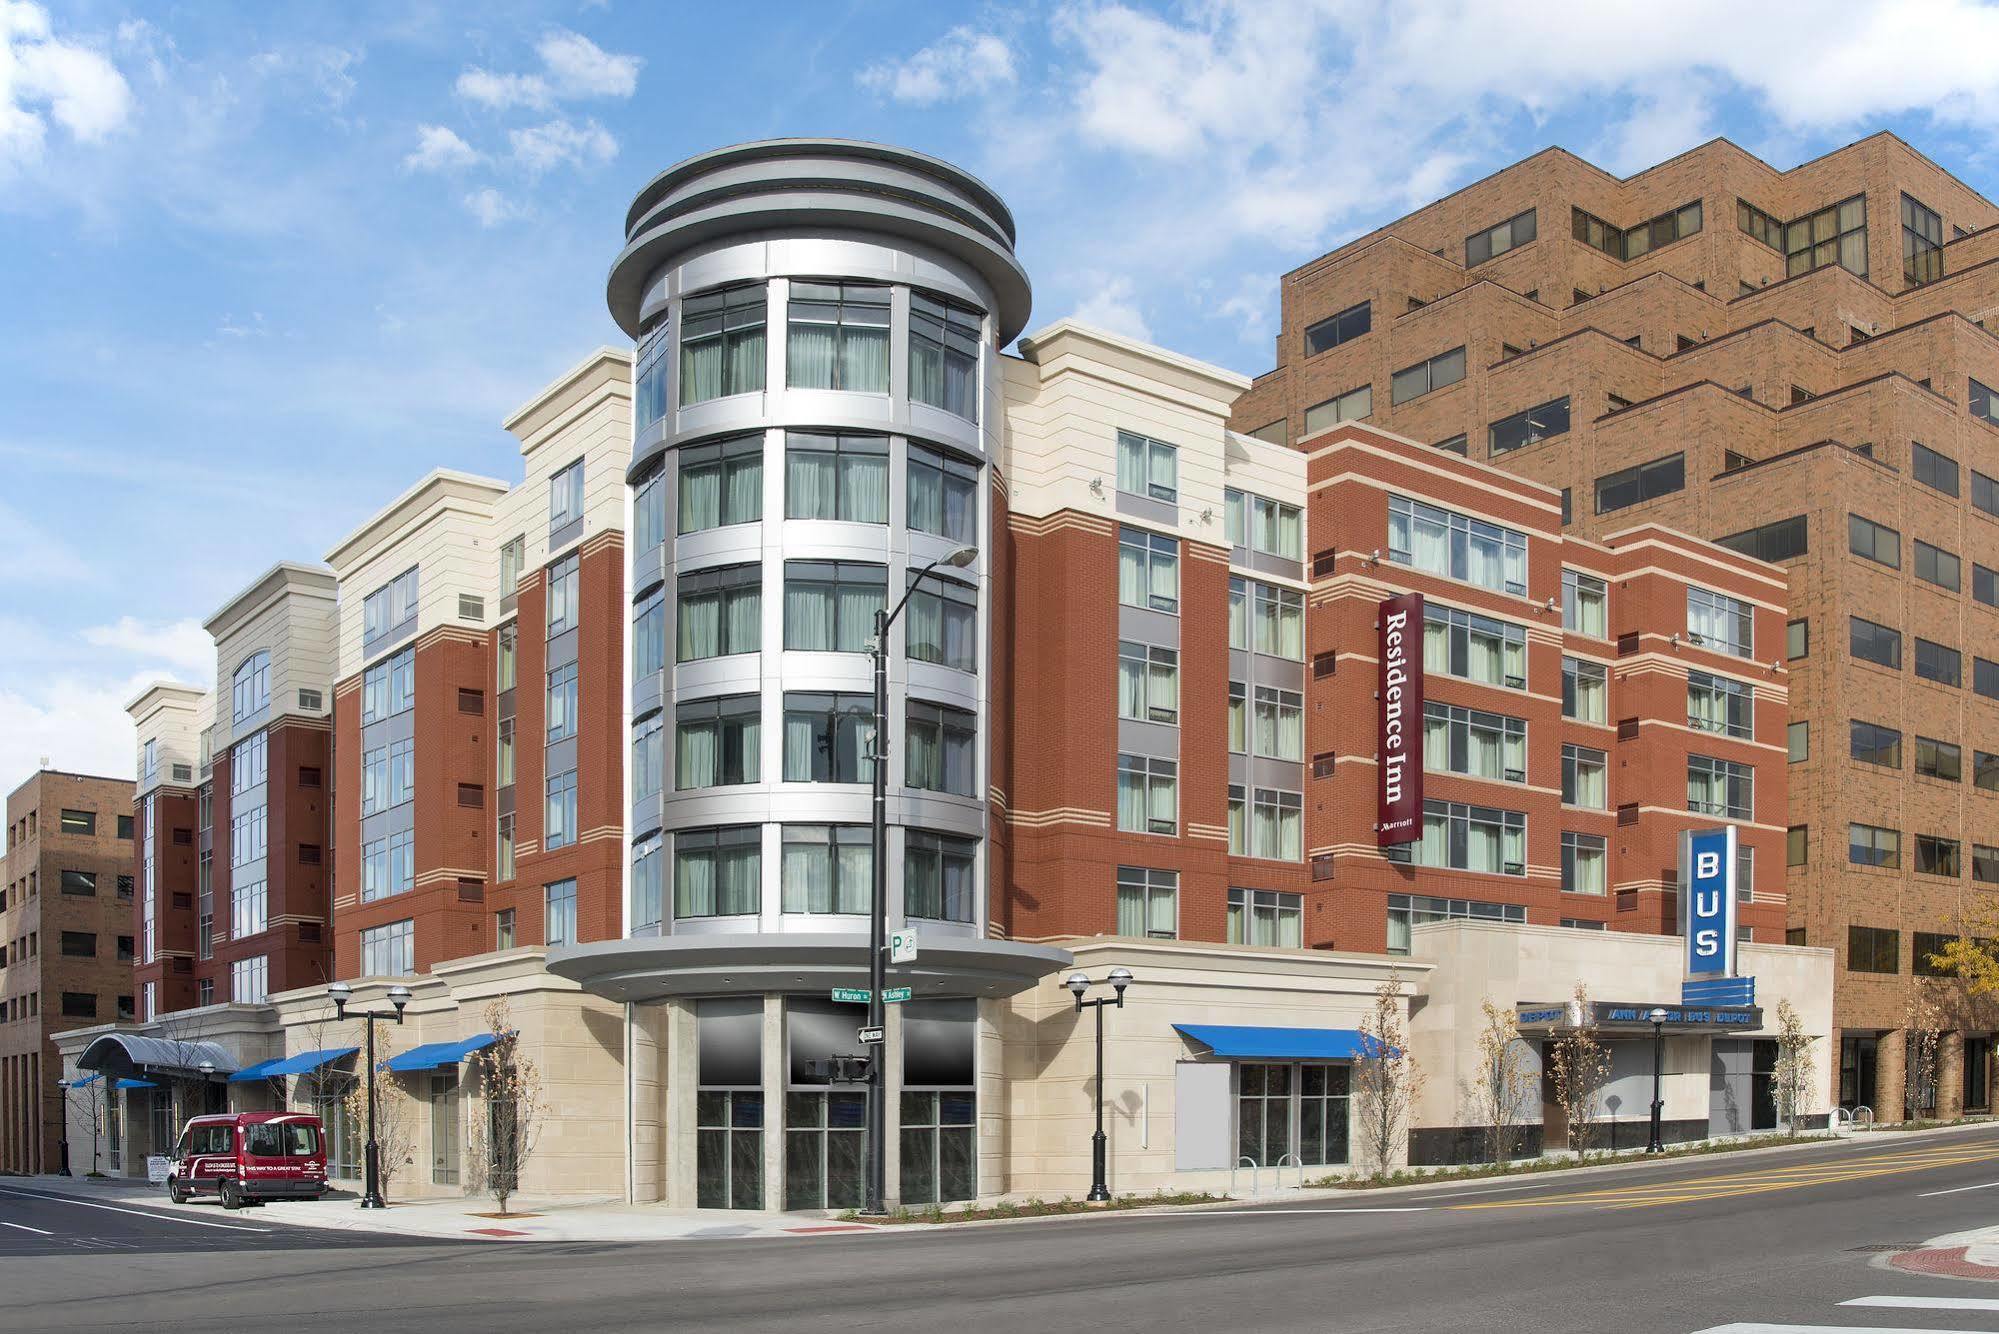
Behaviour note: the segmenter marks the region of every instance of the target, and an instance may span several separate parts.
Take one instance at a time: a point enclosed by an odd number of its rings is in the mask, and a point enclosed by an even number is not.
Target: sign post
[[[831,991],[831,999],[835,1002],[865,1004],[870,1002],[872,994],[868,988],[834,987]]]
[[[888,961],[892,964],[902,964],[914,962],[918,956],[918,935],[916,929],[907,927],[889,934],[889,956]]]
[[[1379,673],[1377,696],[1378,720],[1378,847],[1404,845],[1421,839],[1423,823],[1424,676],[1421,656],[1425,603],[1421,593],[1404,593],[1384,600],[1378,605]]]

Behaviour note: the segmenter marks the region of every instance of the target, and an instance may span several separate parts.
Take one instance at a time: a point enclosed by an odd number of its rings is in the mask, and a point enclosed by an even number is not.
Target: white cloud
[[[576,98],[593,97],[628,98],[633,95],[642,61],[636,56],[607,53],[589,39],[575,32],[558,29],[547,34],[537,45],[537,51],[559,96]]]
[[[462,138],[448,127],[427,124],[418,126],[418,147],[404,158],[405,170],[435,172],[461,169],[477,163],[481,156]]]
[[[81,633],[85,642],[94,647],[120,653],[141,664],[174,671],[177,679],[206,683],[212,676],[215,659],[214,640],[198,621],[191,618],[161,623],[144,622],[125,615],[112,624],[85,628]]]
[[[593,119],[579,125],[565,119],[556,119],[540,125],[510,131],[508,136],[515,161],[533,176],[563,165],[585,166],[607,161],[616,155],[619,148],[615,138]]]
[[[1092,291],[1074,309],[1072,317],[1082,323],[1142,341],[1151,341],[1151,329],[1139,307],[1133,279],[1123,276],[1099,275],[1089,275]]]
[[[133,103],[129,86],[110,60],[92,48],[54,36],[46,9],[25,0],[0,0],[0,168],[37,161],[44,151],[49,117],[80,142],[99,142],[126,122]]]
[[[984,93],[1017,80],[1013,53],[1007,42],[1000,37],[961,25],[950,30],[943,38],[902,61],[884,61],[868,67],[857,76],[860,85],[900,102],[926,106],[956,98]]]
[[[45,756],[54,768],[117,777],[132,777],[136,766],[136,733],[124,706],[156,678],[152,675],[137,675],[122,680],[105,678],[87,680],[67,675],[32,685],[11,684],[0,686],[0,785],[10,788],[36,771]]]
[[[488,186],[466,194],[463,198],[463,203],[484,228],[491,228],[520,215],[520,209],[496,188]]]
[[[1258,272],[1243,275],[1233,293],[1217,303],[1216,314],[1238,322],[1242,342],[1264,348],[1273,334],[1279,309],[1279,277],[1273,273]]]
[[[537,75],[501,74],[475,67],[462,71],[454,85],[458,96],[496,110],[502,110],[515,106],[543,109],[550,104],[550,91],[545,81]]]

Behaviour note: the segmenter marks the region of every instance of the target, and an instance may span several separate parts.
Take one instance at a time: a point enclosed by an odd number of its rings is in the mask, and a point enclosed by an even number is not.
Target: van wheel
[[[167,1185],[167,1192],[172,1203],[179,1204],[186,1204],[190,1197],[189,1192],[185,1190],[177,1179],[169,1178]]]
[[[224,1179],[219,1186],[219,1196],[222,1207],[226,1210],[238,1210],[244,1205],[244,1199],[241,1184],[232,1179]]]

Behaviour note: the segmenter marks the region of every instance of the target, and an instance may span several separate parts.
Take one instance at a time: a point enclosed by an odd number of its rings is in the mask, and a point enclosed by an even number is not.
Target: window
[[[1974,750],[1973,782],[1976,787],[1989,791],[1999,791],[1999,754]]]
[[[1117,489],[1123,493],[1169,502],[1177,501],[1177,450],[1173,445],[1121,430],[1117,432]]]
[[[1808,619],[1799,619],[1786,622],[1786,659],[1794,661],[1808,656],[1810,643],[1810,627]]]
[[[907,451],[907,526],[911,531],[928,533],[964,544],[975,542],[978,524],[977,503],[979,470],[977,465],[911,442]]]
[[[735,394],[763,391],[766,377],[766,291],[760,284],[688,296],[683,300],[680,315],[680,405],[685,406]]]
[[[1961,845],[1959,840],[1930,835],[1918,834],[1915,839],[1916,860],[1915,869],[1917,873],[1955,879],[1962,876]]]
[[[1524,595],[1526,591],[1526,534],[1393,494],[1389,500],[1389,559],[1429,573],[1469,582],[1492,590]]]
[[[73,896],[95,896],[97,884],[97,873],[86,871],[65,869],[59,872],[60,893]]]
[[[371,901],[409,891],[414,882],[413,831],[403,830],[385,837],[362,844],[362,874],[361,901]]]
[[[1411,928],[1415,925],[1444,920],[1485,920],[1521,923],[1526,921],[1525,906],[1415,895],[1389,894],[1387,908],[1387,954],[1409,954]]]
[[[1958,650],[1917,637],[1915,641],[1914,668],[1917,676],[1953,687],[1962,687],[1962,660]]]
[[[1954,592],[1961,590],[1961,563],[1957,555],[1918,539],[1913,542],[1914,570],[1917,577]]]
[[[1809,736],[1810,721],[1798,721],[1787,723],[1787,763],[1800,763],[1808,761],[1810,757]]]
[[[1372,392],[1371,385],[1362,385],[1333,398],[1306,408],[1304,424],[1305,434],[1309,435],[1342,422],[1363,419],[1372,414]]]
[[[682,534],[759,521],[762,513],[763,439],[758,436],[685,447],[678,451],[679,487],[677,531]],[[649,524],[659,523],[658,541],[664,541],[662,514],[642,524],[640,552],[651,549],[642,540],[653,536]]]
[[[268,998],[268,965],[266,956],[259,956],[254,958],[237,960],[231,964],[231,989],[230,1000],[239,1004],[263,1004]],[[154,984],[147,983],[148,989]]]
[[[1227,943],[1266,947],[1302,948],[1302,894],[1231,887],[1227,893]]]
[[[1302,512],[1301,508],[1229,488],[1224,491],[1225,539],[1231,546],[1251,548],[1259,552],[1293,560],[1303,560]]]
[[[240,723],[267,707],[269,702],[269,678],[270,658],[268,652],[259,651],[242,662],[235,671],[232,686],[232,718],[235,723]]]
[[[857,783],[869,781],[872,776],[870,754],[873,731],[873,699],[869,694],[792,692],[784,696],[783,781]]]
[[[1902,764],[1901,742],[1903,737],[1900,731],[1859,720],[1850,720],[1850,755],[1854,760],[1884,767],[1899,769]]]
[[[683,830],[674,834],[674,910],[676,918],[684,919],[723,916],[753,916],[760,911],[761,873],[761,829],[756,826]]]
[[[550,639],[579,625],[580,603],[580,569],[579,554],[573,553],[548,568],[545,581],[547,592],[547,634]]]
[[[62,1016],[66,1018],[95,1018],[98,1010],[98,1002],[95,993],[62,992],[61,1007]]]
[[[1577,208],[1572,208],[1572,231],[1574,238],[1620,261],[1629,261],[1670,243],[1699,232],[1702,227],[1702,205],[1696,200],[1627,229],[1621,229]]]
[[[1465,243],[1465,264],[1467,269],[1536,239],[1537,219],[1536,210],[1530,209],[1524,212],[1486,229],[1468,236]]]
[[[1116,877],[1116,935],[1170,939],[1177,937],[1177,907],[1178,873],[1173,871],[1119,866]]]
[[[1604,751],[1565,743],[1562,750],[1562,799],[1564,804],[1602,810],[1608,808],[1606,775],[1607,757]]]
[[[854,653],[867,652],[873,642],[876,616],[885,608],[886,568],[880,565],[832,561],[787,561],[785,565],[785,649]]]
[[[60,954],[64,957],[81,958],[95,958],[97,953],[96,933],[64,930],[60,932],[59,943]]]
[[[1466,434],[1461,433],[1452,437],[1435,443],[1434,448],[1444,452],[1452,453],[1462,457],[1468,457],[1468,438]]]
[[[524,569],[525,553],[525,536],[516,536],[503,545],[500,552],[500,595],[503,599],[517,595],[519,579]],[[642,491],[639,506],[641,533],[645,520],[645,499]],[[659,538],[655,536],[652,544],[657,545]],[[653,480],[658,481],[659,474],[655,472]]]
[[[517,682],[518,627],[516,622],[510,622],[500,628],[497,634],[497,655],[496,672],[498,689],[503,692],[515,689]]]
[[[414,974],[414,919],[403,920],[361,930],[360,937],[362,975],[368,977],[394,977]]]
[[[635,802],[661,793],[664,783],[664,721],[661,714],[653,713],[637,723],[634,728],[632,769],[632,795]]]
[[[1902,638],[1900,632],[1856,616],[1850,618],[1850,654],[1855,658],[1898,670],[1902,663]]]
[[[149,778],[155,776],[158,770],[158,764],[157,741],[149,739],[144,743],[142,768],[144,775]]]
[[[1525,814],[1480,806],[1426,799],[1423,832],[1420,841],[1386,849],[1387,858],[1427,867],[1456,869],[1525,876]]]
[[[362,815],[370,815],[413,799],[414,778],[413,765],[413,739],[403,739],[386,746],[364,751],[362,758]]]
[[[1707,589],[1690,586],[1687,599],[1687,617],[1689,637],[1693,643],[1720,652],[1746,658],[1754,657],[1752,609],[1748,603]]]
[[[544,944],[550,947],[572,945],[578,943],[577,882],[573,879],[564,879],[545,886]]]
[[[888,519],[888,443],[886,437],[786,432],[786,517],[793,519],[820,519],[885,525]]]
[[[1461,381],[1465,374],[1465,348],[1460,346],[1395,372],[1391,381],[1391,401],[1398,405]]]
[[[1803,866],[1808,864],[1809,827],[1805,825],[1787,827],[1787,866]]]
[[[825,389],[886,394],[889,390],[890,289],[882,285],[791,281],[787,318],[787,383],[790,388]]]
[[[1999,847],[1977,844],[1973,844],[1971,877],[1976,883],[1991,884],[1999,884]]]
[[[1297,861],[1303,860],[1302,794],[1258,787],[1252,790],[1249,813],[1249,843],[1247,855],[1267,859]]]
[[[1897,870],[1900,866],[1900,831],[1858,823],[1849,823],[1849,860],[1852,864]]]
[[[577,771],[572,769],[551,775],[546,779],[546,798],[543,847],[548,851],[572,845],[577,839]]]
[[[1118,701],[1120,717],[1144,721],[1173,724],[1178,722],[1178,651],[1173,649],[1130,641],[1120,641],[1118,645]]]
[[[1174,537],[1121,526],[1119,532],[1119,600],[1121,604],[1172,613],[1178,611],[1178,543]]]
[[[1371,327],[1371,303],[1365,301],[1309,326],[1304,330],[1304,355],[1309,357],[1331,349],[1368,333]]]
[[[1564,830],[1561,839],[1561,887],[1563,892],[1602,896],[1606,891],[1607,839],[1603,836]]]
[[[1999,607],[1999,572],[1974,562],[1973,571],[1972,591],[1975,600],[1988,606]]]
[[[905,651],[909,660],[931,663],[967,673],[978,672],[976,590],[969,585],[934,575],[917,581],[914,574],[904,621]]]
[[[115,942],[116,960],[122,963],[132,963],[135,958],[134,937],[126,935],[118,935]]]
[[[1296,590],[1257,582],[1250,585],[1253,592],[1253,645],[1256,652],[1297,661],[1303,661],[1304,595]]]
[[[578,459],[552,476],[549,485],[549,526],[551,534],[582,519],[584,507],[584,460]]]
[[[1849,549],[1851,553],[1896,569],[1900,569],[1900,533],[1856,514],[1849,514]]]
[[[1922,977],[1955,976],[1932,962],[1932,957],[1942,952],[1955,937],[1951,934],[1916,931],[1912,935],[1912,971],[1915,976]]]
[[[1568,657],[1563,657],[1563,716],[1581,721],[1601,724],[1607,722],[1607,668],[1604,664]]]
[[[903,888],[905,916],[913,918],[967,922],[974,921],[977,841],[916,830],[908,830],[905,835]]]
[[[1781,254],[1784,248],[1784,222],[1742,200],[1738,200],[1738,222],[1740,229]]]
[[[1227,745],[1230,752],[1240,754],[1248,754],[1248,705],[1247,685],[1242,682],[1230,681],[1227,714]]]
[[[1490,423],[1489,428],[1489,453],[1496,456],[1566,433],[1570,428],[1570,401],[1567,395]]]
[[[1992,389],[1972,378],[1969,382],[1969,396],[1968,405],[1971,415],[1992,424],[1999,424],[1999,396]],[[1999,512],[1990,502],[1979,506],[1989,512]],[[1987,478],[1987,501],[1991,500],[1992,480]],[[1974,490],[1974,503],[1979,503],[1976,484]],[[1979,475],[1974,473],[1975,482]]]
[[[1597,514],[1609,513],[1683,490],[1685,481],[1684,453],[1676,453],[1597,478],[1595,484]]]
[[[134,877],[128,874],[122,874],[117,877],[116,886],[116,894],[120,900],[129,902],[134,896]],[[210,854],[203,854],[204,858]]]
[[[59,825],[60,831],[65,834],[94,835],[96,824],[95,811],[65,809],[60,810]]]
[[[1808,548],[1808,531],[1805,516],[1797,515],[1717,539],[1717,544],[1753,558],[1774,562],[1779,562],[1805,554]]]
[[[665,665],[666,630],[665,625],[665,590],[659,586],[640,600],[634,614],[632,638],[633,672],[635,679],[642,679],[662,671]]]
[[[665,855],[662,836],[656,833],[638,840],[633,847],[631,878],[631,918],[633,935],[658,934],[663,924]]]
[[[982,313],[968,306],[913,290],[910,295],[909,336],[909,398],[914,402],[931,405],[970,421],[977,421],[977,375],[982,325]]]
[[[1607,586],[1604,579],[1565,568],[1562,573],[1563,626],[1565,630],[1600,638],[1607,638]]]
[[[864,914],[869,912],[872,894],[872,830],[866,825],[788,825],[783,826],[781,872],[782,910],[788,913],[825,913]]]
[[[1303,718],[1302,695],[1297,692],[1258,685],[1255,689],[1253,753],[1262,757],[1298,762],[1303,760]]]
[[[120,839],[130,841],[134,836],[134,816],[119,813],[116,817],[116,836]]]
[[[679,663],[735,654],[757,652],[760,647],[761,615],[761,571],[758,565],[748,564],[701,571],[678,578],[676,652]]]
[[[418,569],[413,566],[365,597],[363,602],[364,642],[373,640],[410,622],[417,616],[418,586]]]
[[[1167,835],[1177,833],[1177,763],[1172,760],[1120,754],[1117,761],[1117,827],[1122,830]]]
[[[1973,686],[1975,693],[1985,697],[1999,699],[1999,663],[1995,663],[1982,658],[1974,657],[1974,675]]]
[[[363,675],[362,708],[361,722],[365,725],[414,709],[414,645],[365,669]]]
[[[907,706],[904,784],[913,789],[951,793],[968,797],[978,795],[976,783],[976,715],[963,710],[911,699]]]
[[[1913,286],[1931,282],[1943,276],[1942,223],[1940,215],[1905,193],[1901,197],[1902,245],[1905,279]]]
[[[1917,442],[1911,442],[1911,470],[1915,480],[1952,497],[1959,496],[1959,470],[1956,461]]]
[[[1849,972],[1899,973],[1899,930],[1850,925],[1848,929],[1847,965]]]
[[[1526,689],[1525,630],[1520,626],[1425,601],[1424,670],[1482,683],[1518,689]]]
[[[676,710],[675,786],[679,791],[760,782],[760,697],[752,694],[680,702]],[[650,720],[653,735],[659,735],[658,719]],[[634,788],[639,787],[639,766],[635,763]],[[649,780],[657,791],[658,775],[655,770]]]
[[[1691,754],[1687,762],[1688,809],[1693,812],[1739,820],[1753,820],[1754,770],[1746,764]]]
[[[1837,263],[1863,278],[1868,274],[1866,231],[1866,201],[1864,195],[1857,195],[1787,224],[1784,233],[1788,276],[1794,276]]]
[[[577,663],[572,661],[547,673],[547,740],[551,743],[576,735],[579,708]]]
[[[1431,700],[1425,702],[1424,763],[1429,770],[1518,783],[1526,782],[1526,725],[1523,720]]]
[[[1696,730],[1746,738],[1753,734],[1753,691],[1747,683],[1690,670],[1688,674],[1688,725]]]

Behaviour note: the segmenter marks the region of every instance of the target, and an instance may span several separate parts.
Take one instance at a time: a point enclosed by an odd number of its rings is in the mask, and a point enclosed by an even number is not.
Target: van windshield
[[[246,1131],[245,1151],[254,1157],[310,1157],[318,1152],[318,1128],[308,1123],[265,1123],[250,1126]]]

